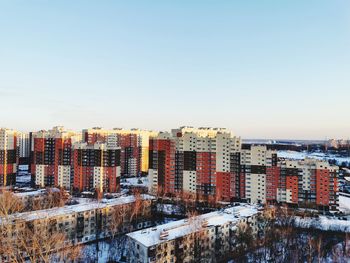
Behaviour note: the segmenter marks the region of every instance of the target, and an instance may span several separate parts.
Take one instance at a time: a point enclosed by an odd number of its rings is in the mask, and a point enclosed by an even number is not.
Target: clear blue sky
[[[47,129],[54,125],[62,125],[74,129],[96,126],[111,127],[137,127],[151,129],[166,130],[181,125],[226,127],[245,138],[276,138],[321,139],[333,137],[350,138],[350,1],[325,0],[255,1],[212,1],[199,0],[169,1],[165,0],[153,1],[11,1],[0,1],[0,126],[26,130]]]

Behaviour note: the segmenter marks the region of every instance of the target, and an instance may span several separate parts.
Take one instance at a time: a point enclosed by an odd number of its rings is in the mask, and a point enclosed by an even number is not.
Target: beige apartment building
[[[150,226],[151,223],[148,221],[151,215],[151,208],[154,197],[147,195],[141,195],[139,203],[139,209],[136,216],[131,217],[135,212],[135,196],[130,196],[122,197],[114,199],[89,202],[69,206],[59,207],[43,210],[20,213],[11,215],[7,218],[0,218],[1,223],[0,227],[8,226],[9,223],[13,228],[20,230],[26,227],[30,227],[37,231],[42,231],[43,226],[45,231],[49,231],[53,232],[57,231],[66,235],[67,240],[64,246],[80,244],[108,237],[114,234],[119,234]],[[115,216],[122,217],[121,224],[115,227]],[[1,255],[3,260],[6,262],[6,255]],[[16,242],[16,235],[13,235],[13,242]],[[121,209],[124,213],[120,213]]]

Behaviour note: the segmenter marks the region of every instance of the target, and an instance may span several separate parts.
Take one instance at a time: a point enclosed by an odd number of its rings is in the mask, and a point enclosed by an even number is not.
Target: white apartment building
[[[241,149],[241,164],[245,170],[245,194],[246,194],[245,198],[249,199],[251,203],[266,203],[267,184],[266,171],[266,167],[272,167],[272,155],[277,153],[276,151],[270,150],[265,146],[256,145],[252,145],[249,149]]]

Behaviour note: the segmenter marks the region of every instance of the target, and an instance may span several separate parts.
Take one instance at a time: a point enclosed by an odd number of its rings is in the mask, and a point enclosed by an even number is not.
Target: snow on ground
[[[350,197],[348,197],[340,195],[339,198],[339,209],[345,213],[346,213],[350,214]]]
[[[21,175],[20,174],[16,176],[16,183],[20,184],[29,183],[30,183],[31,179],[31,175],[29,174],[27,174]]]
[[[161,212],[166,215],[172,215],[181,214],[181,209],[179,205],[169,204],[157,204],[157,211]]]
[[[328,154],[318,152],[308,153],[304,151],[305,152],[289,151],[278,151],[278,157],[282,157],[283,158],[301,160],[307,158],[312,158],[322,160],[327,160],[334,159],[336,160],[338,164],[341,164],[343,162],[350,162],[350,157],[344,157],[330,154],[326,155]]]
[[[350,233],[350,221],[336,218],[330,218],[325,216],[321,216],[318,218],[307,218],[295,217],[294,225],[301,228],[308,229],[317,229],[325,231],[338,231],[343,232]]]
[[[128,178],[122,179],[121,184],[121,185],[126,186],[133,186],[144,187],[148,187],[148,178],[146,177],[131,177],[133,178]]]

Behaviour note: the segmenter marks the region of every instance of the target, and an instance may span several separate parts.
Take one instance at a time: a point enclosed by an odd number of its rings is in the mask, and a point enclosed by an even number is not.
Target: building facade
[[[118,192],[120,188],[120,148],[112,144],[96,142],[91,144],[83,142],[73,144],[73,158],[72,162],[73,172],[73,191],[93,191],[97,190],[100,192]]]
[[[149,138],[157,135],[157,132],[148,131],[136,129],[127,130],[116,128],[112,130],[107,130],[97,127],[90,129],[85,129],[82,131],[83,135],[83,140],[89,144],[97,142],[109,142],[109,144],[114,143],[121,149],[121,175],[124,176],[134,177],[143,174],[147,174],[149,163],[148,165],[149,159],[148,155],[149,153]]]
[[[234,187],[233,174],[231,170],[231,153],[239,152],[241,145],[241,138],[233,135],[230,131],[220,128],[201,128],[183,127],[172,130],[171,133],[162,133],[156,138],[150,139],[150,164],[149,181],[154,183],[150,186],[150,190],[154,192],[161,189],[168,193],[187,193],[201,199],[215,198],[218,200],[230,201],[234,196]]]
[[[0,226],[0,230],[7,229],[7,224],[11,224],[18,231],[17,235],[13,235],[13,243],[20,242],[15,238],[21,238],[20,231],[29,228],[42,234],[53,233],[64,233],[67,239],[66,242],[62,243],[62,247],[86,243],[97,240],[151,226],[150,217],[151,217],[152,203],[154,198],[148,195],[140,195],[140,202],[142,209],[138,210],[138,218],[132,216],[135,212],[135,204],[136,200],[134,196],[127,196],[109,200],[95,201],[93,202],[54,208],[32,212],[19,213],[12,215],[5,219],[1,217],[2,223]],[[9,262],[5,255],[0,255],[0,262]]]
[[[236,156],[235,177],[235,195],[237,199],[244,199],[252,203],[284,203],[291,206],[310,207],[321,210],[326,210],[337,211],[339,200],[338,193],[338,186],[339,166],[331,165],[326,161],[314,159],[296,160],[291,160],[278,158],[276,151],[270,149],[265,145],[243,145],[241,152]]]
[[[18,157],[21,159],[25,159],[29,161],[30,155],[30,137],[29,133],[21,132],[19,132],[18,135]]]
[[[243,200],[252,203],[284,203],[294,206],[310,206],[318,209],[337,210],[338,204],[338,167],[331,165],[326,161],[311,159],[300,161],[286,160],[279,158],[277,152],[266,145],[258,145],[242,144],[241,139],[225,129],[217,128],[202,128],[182,127],[168,132],[159,133],[157,137],[151,137],[149,145],[149,192],[156,194],[166,194],[170,195],[187,194],[194,199],[208,201],[238,201]]]
[[[17,153],[18,149],[17,132],[11,129],[1,128],[0,131],[0,186],[5,186],[14,185],[16,182],[17,165],[18,161],[18,155]]]
[[[334,211],[338,210],[339,202],[338,184],[339,166],[331,165],[327,161],[312,159],[307,159],[303,160],[281,160],[279,164],[280,169],[279,184],[277,191],[277,202],[284,202],[289,204],[315,208],[321,210],[329,210]]]
[[[72,145],[76,142],[80,141],[81,135],[74,132],[65,130],[63,127],[54,127],[53,130],[36,132],[32,134],[32,156],[31,171],[33,184],[40,187],[53,186],[59,186],[68,189],[71,187],[71,180],[72,166],[71,162],[72,150]]]

